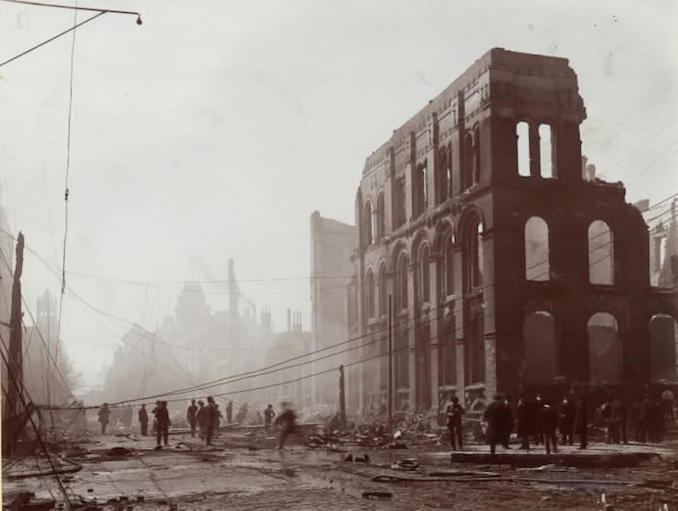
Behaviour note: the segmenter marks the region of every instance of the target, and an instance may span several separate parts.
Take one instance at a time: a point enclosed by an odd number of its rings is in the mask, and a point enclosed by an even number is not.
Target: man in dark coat
[[[217,411],[214,400],[210,395],[207,399],[207,404],[205,407],[205,419],[206,423],[205,434],[206,445],[210,445],[215,433],[217,425]]]
[[[196,400],[194,398],[188,407],[186,416],[191,432],[191,436],[194,438],[197,424],[197,416],[198,408],[196,404]]]
[[[109,423],[109,419],[111,412],[109,408],[108,403],[104,403],[100,409],[98,413],[98,420],[101,424],[101,430],[102,434],[106,434],[106,428]]]
[[[270,427],[275,416],[275,412],[272,405],[270,403],[264,411],[264,422],[265,428],[267,431]]]
[[[545,403],[538,414],[537,419],[539,430],[543,438],[546,451],[549,455],[553,449],[553,452],[557,452],[557,436],[558,414],[555,408],[551,407],[550,403]]]
[[[232,420],[233,402],[229,400],[226,407],[226,413],[227,423],[231,425]]]
[[[517,421],[516,428],[517,435],[521,440],[521,449],[529,450],[529,438],[533,431],[532,413],[533,405],[528,401],[524,395],[521,395],[517,404],[516,417]]]
[[[147,411],[144,404],[142,404],[138,412],[138,420],[140,425],[141,435],[144,436],[148,436],[148,421],[149,419]]]
[[[487,422],[487,441],[490,446],[490,451],[493,456],[496,452],[496,444],[502,443],[504,428],[505,413],[503,400],[501,396],[495,395],[493,400],[486,409],[483,415],[483,419]]]
[[[157,421],[156,448],[161,449],[161,441],[166,447],[168,444],[168,436],[170,421],[167,405],[167,401],[161,401],[155,411],[155,417]]]
[[[203,401],[199,399],[198,404],[198,409],[196,413],[196,419],[198,427],[200,440],[204,440],[206,438],[207,424],[207,413]]]
[[[446,420],[449,432],[451,446],[453,450],[457,450],[457,443],[460,451],[463,449],[463,442],[462,419],[465,412],[459,403],[459,400],[457,396],[453,396],[450,404],[448,404],[446,411]]]
[[[535,440],[535,444],[539,445],[544,442],[543,435],[539,427],[538,422],[538,416],[540,412],[544,405],[544,402],[541,395],[537,394],[536,398],[532,402],[531,418],[532,426],[532,430]]]
[[[572,402],[568,396],[565,396],[562,401],[559,408],[559,428],[563,445],[573,445],[574,422],[576,410],[576,405]]]
[[[588,417],[588,404],[585,396],[581,395],[578,399],[575,412],[574,427],[574,433],[579,435],[580,441],[580,449],[587,449]]]
[[[513,430],[514,425],[514,421],[509,396],[507,395],[503,400],[502,429],[502,446],[506,449],[510,449],[509,442],[510,444],[510,437]]]

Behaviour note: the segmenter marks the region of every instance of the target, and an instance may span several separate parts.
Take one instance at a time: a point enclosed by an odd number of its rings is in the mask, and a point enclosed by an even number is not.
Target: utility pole
[[[11,311],[9,327],[10,333],[8,352],[8,363],[7,372],[13,377],[7,379],[8,389],[4,418],[7,431],[8,446],[13,445],[16,437],[19,433],[12,425],[17,423],[16,419],[18,412],[18,404],[21,400],[23,383],[22,352],[22,329],[21,284],[20,280],[22,272],[23,262],[24,236],[20,232],[17,239],[15,269],[13,279],[11,302]]]
[[[392,295],[389,293],[388,310],[388,429],[390,433],[392,426],[393,404],[393,361],[392,356],[393,352],[392,345]]]
[[[346,429],[346,412],[345,389],[345,385],[344,368],[343,364],[339,366],[340,376],[339,383],[340,385],[339,402],[340,424],[342,429]]]

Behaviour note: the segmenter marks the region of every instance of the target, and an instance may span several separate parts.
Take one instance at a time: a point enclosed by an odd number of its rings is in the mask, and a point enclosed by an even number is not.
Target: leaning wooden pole
[[[11,302],[11,311],[9,327],[10,333],[8,352],[8,363],[7,372],[13,376],[7,379],[7,392],[4,418],[5,416],[6,440],[5,447],[10,448],[14,445],[18,435],[20,434],[17,417],[21,400],[23,384],[22,347],[22,308],[21,279],[23,264],[24,236],[20,232],[17,239],[15,269],[13,279]]]

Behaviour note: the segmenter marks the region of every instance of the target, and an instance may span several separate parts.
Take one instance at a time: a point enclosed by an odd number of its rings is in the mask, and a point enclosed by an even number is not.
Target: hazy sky
[[[228,257],[234,257],[239,279],[297,278],[240,284],[242,291],[260,305],[270,303],[278,328],[288,306],[301,310],[308,326],[309,216],[315,208],[326,216],[353,223],[354,196],[365,157],[387,139],[389,134],[491,47],[567,57],[577,74],[589,116],[582,128],[584,150],[606,180],[626,182],[628,200],[659,200],[677,191],[678,129],[676,79],[678,9],[673,1],[381,1],[81,0],[80,5],[142,11],[144,24],[137,27],[134,17],[107,15],[77,30],[74,77],[69,233],[67,259],[68,285],[88,303],[151,329],[174,308],[177,290],[184,279],[225,280]],[[23,229],[28,245],[55,267],[60,267],[64,219],[63,203],[70,43],[69,35],[0,69],[0,201],[6,206],[13,230]],[[69,292],[64,301],[62,337],[86,384],[97,384],[125,328],[82,306]],[[0,62],[73,24],[71,11],[0,3]],[[46,287],[59,291],[58,276],[27,254],[24,291],[31,301]],[[228,307],[224,284],[206,286],[213,311]],[[154,281],[146,287],[124,281]]]

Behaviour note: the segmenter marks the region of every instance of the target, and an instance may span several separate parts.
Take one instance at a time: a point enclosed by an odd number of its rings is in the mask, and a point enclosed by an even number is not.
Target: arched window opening
[[[437,193],[437,203],[441,203],[448,199],[450,187],[450,156],[447,150],[443,149],[440,153],[438,161],[437,172],[437,184],[438,188]]]
[[[379,290],[378,297],[378,305],[379,315],[382,316],[386,314],[388,306],[387,285],[387,277],[386,273],[385,266],[382,264],[379,270],[378,285]]]
[[[404,176],[396,179],[395,184],[395,196],[393,201],[394,223],[394,227],[399,227],[406,221],[405,203],[406,199],[405,182]]]
[[[483,226],[476,214],[475,218],[468,222],[464,235],[464,255],[463,260],[466,285],[467,290],[474,289],[482,286],[483,280],[483,247],[482,240]]]
[[[588,252],[589,274],[589,283],[599,285],[614,285],[614,237],[610,228],[607,223],[601,220],[596,220],[591,223],[588,230]]]
[[[540,384],[552,382],[557,375],[557,344],[555,320],[549,312],[543,311],[537,311],[529,314],[525,317],[523,325],[523,381],[527,384]]]
[[[544,219],[535,216],[528,219],[525,225],[525,279],[533,281],[544,281],[549,280],[550,276],[549,230],[548,225]]]
[[[527,177],[531,175],[530,168],[529,137],[529,123],[522,121],[517,123],[516,129],[518,164],[518,175]]]
[[[418,275],[418,294],[420,303],[428,303],[430,300],[430,262],[429,258],[430,252],[428,245],[423,245],[420,250],[419,254]]]
[[[462,165],[462,189],[465,190],[471,187],[473,183],[473,174],[475,166],[475,156],[473,138],[470,133],[465,133],[463,144]]]
[[[385,209],[384,194],[382,193],[378,195],[377,204],[376,225],[375,229],[376,235],[377,240],[381,240],[385,234]]]
[[[397,303],[398,310],[402,310],[408,308],[408,295],[407,268],[408,262],[406,254],[401,254],[398,260],[397,271],[396,275]]]
[[[441,300],[454,294],[454,262],[453,241],[453,237],[451,233],[447,234],[442,243],[440,264],[438,265],[440,278],[439,277],[440,295]]]
[[[414,212],[416,217],[422,214],[425,210],[427,206],[427,170],[426,161],[423,164],[417,165],[415,174],[414,183],[415,187],[414,192]]]
[[[610,313],[598,313],[593,315],[589,320],[587,325],[589,350],[589,378],[591,383],[600,383],[604,382],[615,383],[620,382],[622,371],[622,352],[617,320]]]
[[[473,173],[473,184],[480,183],[481,163],[481,154],[480,135],[480,131],[477,125],[474,130],[474,150]]]
[[[654,382],[659,382],[678,381],[678,324],[673,317],[665,314],[657,314],[652,317],[649,324],[650,357],[651,379]]]
[[[372,270],[368,270],[365,281],[366,290],[366,306],[367,318],[373,318],[375,315],[375,287],[374,276]]]
[[[364,235],[363,238],[366,245],[371,245],[373,242],[373,237],[372,224],[373,220],[372,215],[372,207],[370,202],[367,202],[364,209],[363,228]]]
[[[540,144],[539,143],[540,153],[541,176],[545,178],[551,178],[555,177],[554,156],[552,141],[552,127],[547,124],[541,124],[538,129]]]

